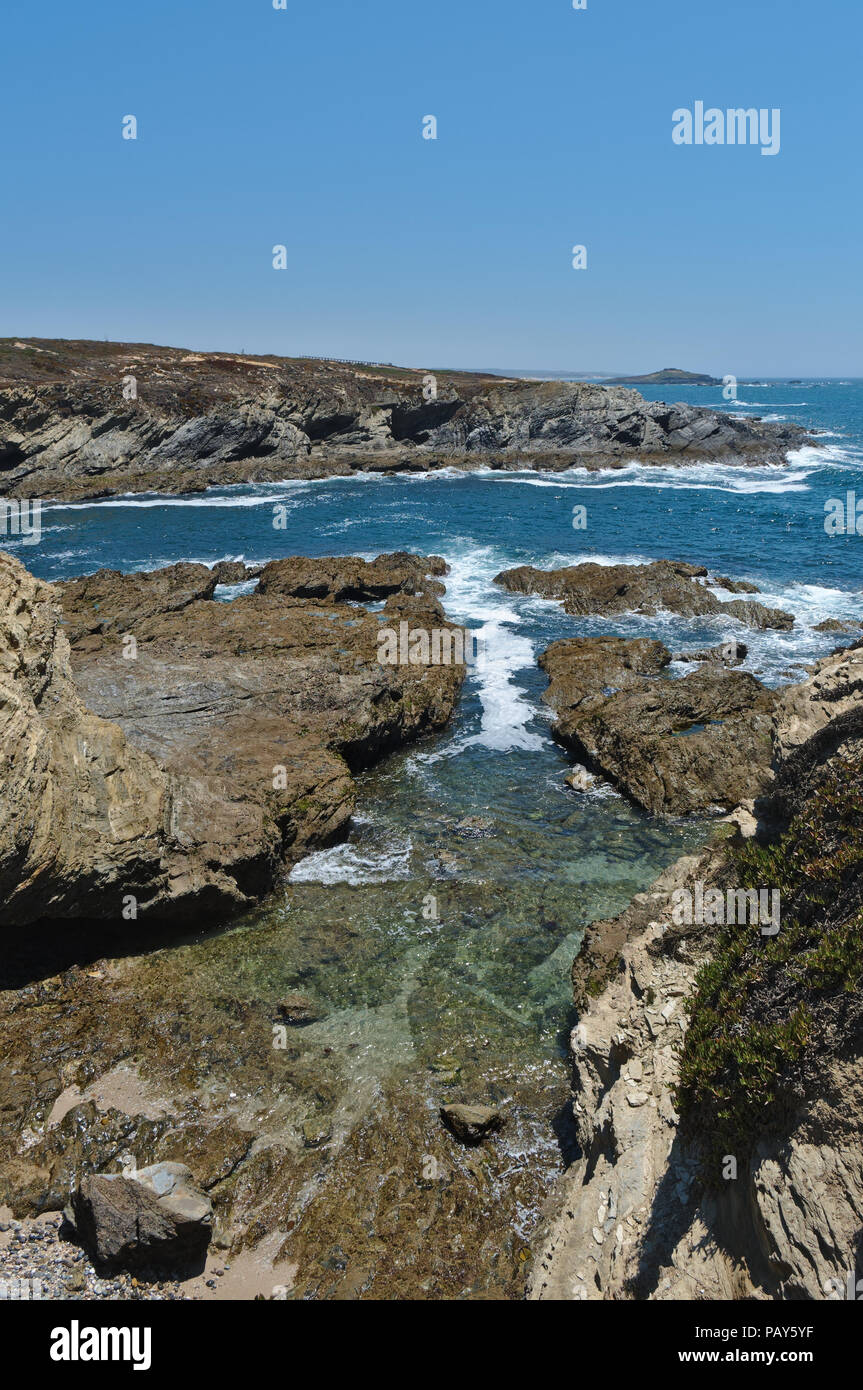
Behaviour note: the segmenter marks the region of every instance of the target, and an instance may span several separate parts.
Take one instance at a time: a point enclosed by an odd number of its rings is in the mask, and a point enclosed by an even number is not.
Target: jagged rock
[[[613,466],[634,458],[646,463],[705,458],[746,462],[783,461],[787,451],[810,440],[797,426],[736,418],[696,406],[645,401],[636,391],[587,383],[534,382],[456,372],[436,372],[436,399],[425,399],[426,371],[371,365],[186,351],[143,344],[30,340],[22,350],[0,342],[0,493],[72,499],[146,490],[198,491],[210,484],[346,475],[358,468],[377,471],[422,470],[448,465],[552,468]],[[137,379],[137,400],[123,400],[123,381],[130,375]]]
[[[747,593],[751,594],[760,592],[758,587],[750,582],[741,580],[735,580],[722,576],[716,576],[713,582],[717,586],[734,593]]]
[[[551,645],[539,659],[551,679],[544,698],[557,714],[552,733],[591,773],[601,776],[646,811],[680,815],[717,807],[730,810],[746,796],[763,791],[769,783],[772,745],[770,715],[776,696],[748,673],[728,671],[711,661],[679,680],[668,680],[659,675],[672,659],[663,644],[642,639],[567,639]]]
[[[67,1214],[79,1237],[97,1263],[111,1270],[202,1263],[212,1234],[213,1209],[210,1199],[195,1185],[190,1170],[180,1163],[162,1163],[138,1171],[133,1180],[120,1175],[92,1175],[82,1178]]]
[[[183,564],[142,575],[105,571],[52,588],[35,579],[16,561],[0,554],[0,741],[8,769],[0,797],[0,904],[9,925],[51,917],[177,917],[189,903],[227,916],[269,892],[284,866],[315,845],[331,843],[353,812],[353,769],[447,722],[465,675],[464,665],[383,665],[377,658],[381,623],[398,620],[400,609],[373,615],[360,607],[257,591],[225,604],[212,599],[218,577],[204,566]],[[424,627],[448,626],[434,594],[401,594],[411,557],[397,557],[388,604],[410,603]],[[332,574],[356,572],[356,560],[330,561]],[[439,569],[442,561],[414,562],[414,572]],[[374,572],[383,586],[388,566],[384,560]],[[137,915],[123,915],[131,898]]]
[[[531,594],[562,602],[565,613],[579,616],[636,613],[650,615],[666,610],[686,616],[717,616],[734,619],[753,628],[789,630],[795,624],[793,615],[750,601],[738,599],[723,603],[704,582],[709,572],[703,567],[675,561],[662,560],[643,565],[602,565],[591,562],[549,571],[523,566],[500,572],[493,581],[511,592]]]
[[[482,1105],[451,1104],[440,1107],[440,1115],[444,1124],[459,1141],[468,1146],[478,1145],[488,1135],[498,1132],[503,1126],[504,1120],[499,1111]]]

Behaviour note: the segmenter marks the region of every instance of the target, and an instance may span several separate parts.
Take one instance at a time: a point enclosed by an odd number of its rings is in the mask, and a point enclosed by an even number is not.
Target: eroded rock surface
[[[178,565],[144,575],[104,571],[54,588],[37,581],[15,560],[0,556],[0,738],[9,769],[0,806],[0,898],[9,924],[49,917],[117,917],[133,899],[138,915],[169,916],[194,904],[222,914],[238,910],[268,892],[286,863],[339,835],[354,808],[351,770],[447,722],[466,671],[463,665],[382,665],[377,658],[380,627],[400,620],[408,603],[412,622],[447,627],[437,595],[443,587],[436,578],[426,579],[422,560],[399,554],[387,579],[388,557],[369,564],[354,560],[320,562],[333,584],[321,600],[298,596],[284,578],[299,562],[278,562],[262,574],[262,589],[224,604],[212,598],[218,577],[202,565]],[[331,597],[358,591],[390,594],[381,614]],[[444,563],[435,558],[424,567],[439,575]]]
[[[672,656],[661,643],[644,639],[628,640],[610,638],[568,639],[552,644],[539,659],[551,682],[543,697],[556,713],[553,734],[590,772],[602,776],[646,812],[685,815],[713,808],[733,809],[742,799],[757,795],[769,785],[772,750],[770,715],[776,696],[748,673],[728,670],[712,659],[681,679],[671,680],[661,676]]]
[[[561,601],[565,612],[576,616],[637,614],[654,615],[663,610],[686,616],[717,616],[734,619],[752,628],[788,630],[794,626],[794,616],[755,601],[738,599],[723,602],[707,582],[707,568],[681,562],[662,560],[643,565],[602,565],[590,562],[548,571],[524,565],[500,572],[494,581],[511,592],[531,594],[544,598]]]

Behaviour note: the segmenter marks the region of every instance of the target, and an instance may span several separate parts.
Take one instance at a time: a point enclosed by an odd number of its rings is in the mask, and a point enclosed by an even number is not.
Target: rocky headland
[[[449,466],[547,469],[616,467],[635,459],[647,463],[723,460],[742,463],[783,462],[788,451],[810,441],[799,426],[746,420],[689,405],[646,402],[636,391],[587,383],[538,382],[440,370],[187,351],[150,345],[58,340],[0,339],[0,495],[72,500],[146,491],[195,492],[211,485],[348,475],[355,471],[427,470]]]

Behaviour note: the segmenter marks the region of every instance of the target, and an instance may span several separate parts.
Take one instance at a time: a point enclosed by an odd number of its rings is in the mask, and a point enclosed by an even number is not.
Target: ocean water
[[[741,382],[737,402],[723,402],[720,388],[657,389],[644,394],[805,424],[819,437],[780,466],[751,468],[697,462],[681,467],[630,466],[598,473],[443,473],[242,486],[185,498],[131,497],[45,509],[41,546],[7,546],[46,579],[67,578],[104,566],[133,571],[184,560],[261,562],[291,554],[374,554],[400,549],[443,555],[450,566],[444,603],[449,615],[478,630],[487,659],[469,675],[453,725],[359,777],[358,813],[347,841],[303,859],[275,899],[222,934],[191,923],[176,960],[211,1012],[227,994],[266,1007],[292,988],[314,997],[325,1019],[299,1032],[301,1049],[341,1059],[345,1067],[325,1106],[346,1134],[359,1117],[348,1096],[373,1109],[381,1087],[397,1079],[429,1106],[444,1097],[509,1103],[514,1114],[499,1144],[516,1165],[530,1161],[551,1176],[562,1161],[540,1093],[566,1094],[565,1040],[572,1018],[568,974],[586,922],[615,914],[667,864],[705,838],[705,821],[654,821],[605,788],[576,794],[562,782],[569,761],[551,739],[537,656],[550,641],[566,636],[609,633],[659,638],[671,647],[712,644],[739,635],[751,648],[746,667],[774,686],[804,676],[803,664],[832,649],[839,639],[813,630],[824,618],[863,618],[862,536],[827,537],[823,504],[863,485],[863,381]],[[794,631],[751,633],[732,621],[676,618],[571,619],[552,602],[504,593],[492,584],[497,571],[521,563],[556,567],[584,560],[642,562],[664,557],[704,564],[715,573],[756,582],[763,601],[795,613]],[[288,1129],[319,1115],[322,1101],[298,1094],[278,1112]],[[521,1203],[511,1216],[527,1240],[534,1214]],[[456,1079],[439,1084],[441,1055],[458,1062]],[[534,1089],[513,1089],[513,1068],[534,1077]],[[573,507],[587,507],[587,529],[573,530]],[[273,529],[275,504],[287,507],[287,529]],[[242,1076],[224,1082],[242,1105]],[[335,922],[350,925],[331,950]]]

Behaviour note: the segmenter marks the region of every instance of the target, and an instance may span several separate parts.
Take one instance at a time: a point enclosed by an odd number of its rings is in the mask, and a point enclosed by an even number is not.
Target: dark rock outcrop
[[[769,781],[771,756],[771,712],[776,696],[748,673],[725,670],[718,662],[709,662],[678,681],[659,675],[672,658],[663,644],[644,639],[628,642],[618,638],[567,639],[551,645],[539,659],[551,682],[543,697],[556,713],[553,734],[589,771],[604,777],[633,802],[648,812],[681,815],[718,808],[729,809],[765,789]]]
[[[662,560],[643,565],[601,565],[590,562],[550,571],[524,566],[502,571],[494,580],[508,591],[561,601],[565,612],[576,616],[599,615],[608,616],[632,613],[652,615],[664,610],[687,616],[726,616],[754,628],[787,630],[794,626],[793,615],[750,601],[738,599],[722,602],[707,583],[707,568],[682,562]]]
[[[687,405],[646,402],[636,391],[587,383],[532,382],[456,372],[437,372],[430,388],[429,372],[368,364],[192,352],[140,344],[5,339],[0,342],[0,494],[73,499],[136,491],[196,492],[209,485],[373,471],[426,470],[442,466],[556,469],[615,466],[635,458],[648,463],[721,458],[741,462],[782,461],[788,450],[808,441],[805,432],[794,426],[746,420]],[[133,377],[137,396],[125,400],[123,388]]]

